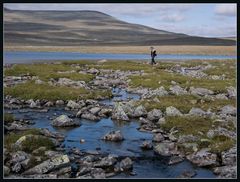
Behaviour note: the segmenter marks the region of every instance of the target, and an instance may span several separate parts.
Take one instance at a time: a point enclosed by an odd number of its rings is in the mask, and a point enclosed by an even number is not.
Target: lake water
[[[144,54],[121,54],[99,53],[87,53],[65,52],[32,52],[16,51],[10,52],[12,51],[6,51],[8,52],[4,52],[3,58],[4,62],[4,64],[23,63],[42,62],[50,61],[63,60],[98,60],[102,59],[115,60],[150,60],[150,55]],[[203,55],[183,54],[159,54],[156,58],[156,60],[186,60],[201,59],[205,60],[210,59],[235,59],[236,57],[237,56],[217,55]]]
[[[73,119],[81,121],[81,126],[71,128],[56,128],[51,125],[51,117],[56,117],[62,114],[71,115],[75,115],[74,111],[68,111],[64,110],[64,107],[51,107],[47,113],[36,112],[34,109],[20,109],[12,110],[6,109],[5,112],[11,112],[16,118],[34,121],[36,123],[31,127],[36,128],[47,128],[52,131],[60,132],[66,136],[64,143],[66,148],[76,147],[83,151],[93,151],[97,149],[102,153],[108,153],[115,154],[119,156],[128,156],[138,158],[134,162],[133,170],[136,175],[132,176],[124,173],[118,174],[112,178],[175,178],[187,170],[196,171],[197,175],[193,178],[215,178],[216,176],[209,169],[197,167],[191,164],[189,161],[185,160],[183,162],[173,165],[167,165],[168,158],[164,157],[160,157],[153,152],[153,150],[147,151],[140,148],[141,143],[146,140],[151,141],[153,136],[152,133],[138,131],[139,121],[133,120],[130,122],[114,121],[109,118],[104,118],[97,122],[78,118]],[[110,101],[106,100],[102,101],[101,104],[114,105],[114,99],[121,99],[125,100],[130,97],[137,100],[140,96],[130,94],[124,90],[118,89],[113,89],[113,94],[118,93],[120,96],[115,97]],[[125,139],[121,142],[111,142],[100,140],[108,131],[120,130]],[[85,139],[85,143],[80,143],[80,139]]]

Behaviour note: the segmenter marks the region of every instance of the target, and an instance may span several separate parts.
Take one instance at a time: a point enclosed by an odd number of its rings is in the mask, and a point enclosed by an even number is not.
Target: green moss
[[[15,118],[14,117],[12,114],[8,113],[4,113],[4,123],[9,123],[13,122]]]
[[[36,100],[37,99],[46,99],[51,101],[62,100],[76,100],[80,98],[87,99],[91,98],[92,99],[96,98],[94,97],[106,96],[110,95],[110,91],[106,90],[103,91],[93,90],[90,91],[83,88],[73,88],[65,86],[52,86],[48,84],[35,84],[34,82],[30,81],[25,83],[16,85],[13,87],[8,87],[4,89],[5,96],[6,95],[11,95],[11,96],[20,98],[25,100],[32,99]]]
[[[174,127],[179,131],[178,134],[181,135],[193,134],[194,135],[199,135],[199,132],[202,132],[204,135],[212,126],[213,120],[209,118],[198,117],[190,116],[179,116],[171,117],[173,116],[164,118],[166,119],[166,123],[163,125],[162,126],[163,129],[168,130],[169,130]]]

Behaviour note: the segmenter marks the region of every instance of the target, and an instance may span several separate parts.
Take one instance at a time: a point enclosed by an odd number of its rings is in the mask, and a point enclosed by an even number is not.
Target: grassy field
[[[5,51],[36,51],[57,52],[72,52],[93,53],[132,53],[145,54],[149,54],[150,51],[149,46],[28,46],[20,45],[22,46],[5,45],[4,48]],[[162,54],[197,54],[206,55],[210,54],[217,55],[236,55],[236,46],[196,46],[190,45],[176,46],[172,45],[174,46],[154,46],[156,49],[159,55]]]

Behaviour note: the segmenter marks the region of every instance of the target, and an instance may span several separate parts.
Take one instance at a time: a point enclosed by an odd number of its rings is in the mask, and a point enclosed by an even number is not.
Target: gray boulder
[[[123,171],[131,170],[133,167],[133,161],[128,157],[124,159],[120,162],[120,170]]]
[[[171,93],[175,95],[182,95],[187,94],[187,91],[178,85],[173,85],[175,86],[172,86],[169,88],[170,92]]]
[[[144,106],[141,105],[139,106],[134,110],[133,117],[140,117],[148,115],[147,114],[147,112]]]
[[[81,105],[71,100],[69,100],[67,104],[67,107],[74,110],[76,109],[80,109],[83,107]]]
[[[51,125],[58,127],[67,127],[74,126],[78,126],[81,124],[77,121],[75,121],[67,116],[68,115],[61,115],[55,119],[51,122]]]
[[[236,115],[237,110],[236,109],[236,108],[230,105],[227,105],[221,108],[221,114],[228,115]]]
[[[153,148],[152,142],[150,141],[144,141],[140,147],[145,150],[149,150]]]
[[[112,115],[112,119],[118,120],[129,121],[129,118],[123,109],[122,105],[123,104],[119,103],[115,105]]]
[[[190,115],[197,116],[203,116],[207,113],[206,112],[199,108],[195,108],[193,107],[189,112]]]
[[[94,115],[97,115],[101,109],[102,108],[96,107],[94,107],[90,109],[89,112]]]
[[[197,152],[194,152],[194,153],[187,156],[187,159],[191,161],[192,163],[202,167],[203,166],[213,166],[218,164],[217,159],[217,155],[213,153],[210,153],[208,148],[204,148]]]
[[[41,174],[45,174],[54,170],[69,166],[70,165],[70,161],[67,155],[61,155],[47,160],[40,164],[28,170],[23,173],[25,175]]]
[[[81,118],[89,120],[96,121],[100,120],[100,118],[91,113],[83,113],[82,115],[81,113]],[[78,112],[78,114],[79,114],[79,113]]]
[[[103,140],[114,141],[120,141],[124,140],[124,139],[120,131],[120,130],[116,131],[112,131],[106,134],[103,138]]]
[[[174,155],[175,156],[172,156],[169,160],[168,164],[171,165],[182,162],[184,159],[183,157]]]
[[[221,155],[223,165],[236,165],[237,161],[237,148],[235,147],[233,147],[227,151],[222,152]]]
[[[57,105],[64,105],[64,101],[62,100],[58,100],[54,103]]]
[[[166,115],[169,116],[182,116],[182,113],[176,108],[172,106],[168,107],[166,109]]]
[[[163,115],[161,110],[157,109],[154,109],[147,114],[147,119],[151,121],[158,121],[161,117],[162,119],[162,115]]]
[[[229,178],[227,179],[232,178],[237,178],[237,166],[235,165],[233,166],[223,166],[214,168],[214,173],[218,175],[218,178]]]
[[[178,143],[182,143],[197,142],[199,139],[199,137],[195,136],[191,134],[192,135],[183,135],[179,136],[178,141]]]
[[[173,154],[177,154],[175,143],[166,141],[165,142],[159,143],[158,144],[154,146],[154,152],[162,156],[171,156]]]
[[[224,94],[217,94],[216,97],[216,99],[227,100],[228,100],[228,97]]]
[[[98,162],[94,164],[94,167],[104,167],[102,168],[106,167],[109,167],[114,165],[117,161],[117,159],[113,156],[109,155],[109,156],[102,158],[101,161]]]
[[[214,93],[214,92],[205,88],[198,88],[190,87],[190,93],[193,95],[205,96],[206,95],[213,95]]]
[[[229,98],[233,98],[237,96],[237,92],[236,88],[235,88],[231,86],[227,88],[228,96]]]
[[[155,142],[160,142],[164,141],[164,136],[160,133],[156,133],[158,134],[154,134],[152,141]]]

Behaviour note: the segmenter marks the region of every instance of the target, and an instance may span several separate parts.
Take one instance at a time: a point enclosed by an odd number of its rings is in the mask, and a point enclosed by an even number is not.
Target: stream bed
[[[50,107],[47,113],[38,112],[35,110],[27,108],[23,109],[13,110],[5,109],[5,112],[10,112],[18,119],[32,120],[35,123],[30,127],[37,128],[48,128],[49,130],[59,132],[65,135],[65,139],[64,143],[66,149],[76,147],[83,151],[98,151],[102,153],[106,153],[115,154],[119,156],[126,156],[135,157],[133,168],[134,175],[121,173],[111,178],[175,178],[182,174],[185,171],[196,171],[194,178],[214,178],[216,177],[211,170],[204,168],[200,168],[193,165],[188,161],[186,160],[180,163],[168,166],[166,157],[161,157],[154,154],[153,150],[142,150],[140,146],[144,140],[152,141],[152,134],[147,132],[141,132],[138,130],[139,124],[135,119],[130,122],[120,122],[111,120],[111,118],[104,118],[97,122],[83,119],[75,118],[73,119],[80,120],[81,124],[79,127],[67,128],[56,128],[51,125],[51,119],[60,115],[65,114],[71,117],[75,115],[74,111],[67,111],[62,107]],[[101,101],[101,104],[114,105],[114,101],[118,99],[126,100],[130,98],[136,100],[140,98],[137,94],[128,94],[125,90],[118,89],[114,89],[112,93],[116,95],[112,99]],[[101,139],[106,133],[113,130],[120,130],[125,139],[121,142],[108,142]],[[80,139],[84,139],[85,143],[80,143]]]

